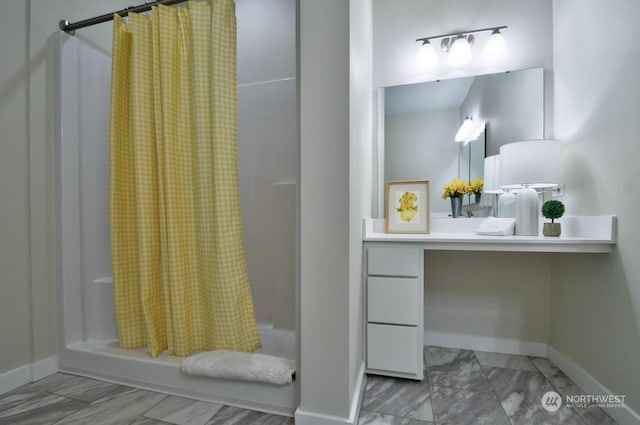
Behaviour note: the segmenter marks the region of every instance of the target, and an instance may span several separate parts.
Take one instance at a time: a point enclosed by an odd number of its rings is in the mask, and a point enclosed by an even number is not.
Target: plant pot
[[[461,216],[462,212],[462,200],[464,199],[460,196],[456,196],[458,197],[451,197],[450,200],[451,200],[452,216],[454,218]]]
[[[546,236],[558,237],[561,233],[561,224],[559,223],[544,223],[543,226],[543,235]]]

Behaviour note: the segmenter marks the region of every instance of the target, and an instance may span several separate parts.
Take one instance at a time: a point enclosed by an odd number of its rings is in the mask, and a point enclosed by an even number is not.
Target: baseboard
[[[357,425],[366,384],[365,363],[363,362],[359,371],[359,375],[354,390],[354,394],[349,417],[341,417],[306,411],[299,408],[295,410],[295,421],[296,425]]]
[[[31,381],[36,381],[45,377],[53,374],[57,372],[59,368],[58,360],[58,356],[53,356],[33,364],[31,367]]]
[[[598,381],[577,363],[551,346],[549,344],[548,349],[548,358],[583,390],[587,394],[602,395],[606,394],[609,395],[614,394]],[[603,408],[619,425],[640,425],[640,415],[625,404],[623,408]]]
[[[424,344],[454,348],[510,354],[543,357],[547,357],[547,343],[516,340],[474,335],[459,334],[444,332],[424,331]]]
[[[25,384],[31,382],[31,365],[26,365],[1,374],[0,375],[0,394],[5,393]]]
[[[58,368],[58,360],[57,356],[54,356],[33,364],[28,364],[4,373],[0,375],[0,395],[21,386],[40,379],[57,372]]]

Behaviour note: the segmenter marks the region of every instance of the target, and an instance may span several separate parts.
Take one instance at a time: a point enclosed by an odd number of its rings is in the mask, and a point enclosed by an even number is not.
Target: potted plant
[[[459,179],[453,179],[449,184],[445,185],[444,192],[442,195],[442,199],[451,198],[452,216],[453,218],[459,217],[462,213],[462,199],[465,194],[471,193],[471,186],[463,180]]]
[[[483,178],[479,178],[474,180],[474,181],[470,183],[471,191],[475,196],[475,203],[479,203],[482,195],[484,179]]]
[[[555,223],[554,220],[560,218],[564,214],[565,210],[564,204],[562,202],[555,200],[551,200],[544,203],[542,207],[542,213],[545,218],[551,219],[551,223],[544,223],[543,228],[543,236],[552,236],[556,237],[561,235],[561,223]]]

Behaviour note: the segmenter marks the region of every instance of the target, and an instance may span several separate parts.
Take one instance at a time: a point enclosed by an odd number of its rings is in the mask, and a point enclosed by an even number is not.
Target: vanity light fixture
[[[472,59],[471,46],[474,40],[473,35],[463,36],[459,35],[454,41],[448,51],[449,55],[448,61],[450,65],[455,66],[460,66],[469,63]]]
[[[461,66],[469,63],[472,59],[471,47],[475,40],[474,34],[484,32],[492,32],[483,49],[483,54],[487,63],[497,63],[506,57],[508,52],[506,40],[500,31],[509,28],[506,26],[499,26],[468,31],[458,32],[429,37],[419,38],[415,41],[420,43],[416,58],[416,64],[421,71],[429,71],[435,68],[438,63],[438,59],[436,50],[431,42],[433,40],[441,39],[441,49],[449,55],[448,59],[448,63],[453,66]]]
[[[480,135],[484,130],[486,125],[484,121],[474,122],[471,116],[467,115],[464,120],[454,138],[455,142],[468,142],[473,141],[478,139]]]
[[[485,44],[483,50],[483,57],[486,62],[492,64],[497,63],[506,58],[508,52],[508,48],[506,40],[502,34],[499,29],[495,29]]]
[[[436,67],[438,63],[438,59],[436,50],[431,43],[427,40],[420,46],[416,58],[416,64],[418,69],[426,71],[432,70]]]

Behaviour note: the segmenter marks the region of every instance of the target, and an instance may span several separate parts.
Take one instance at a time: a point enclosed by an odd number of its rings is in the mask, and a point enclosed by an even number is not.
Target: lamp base
[[[498,217],[511,217],[511,218],[515,217],[515,213],[516,195],[512,193],[504,193],[498,198],[498,202],[497,213]]]
[[[539,233],[539,223],[538,218],[539,214],[538,201],[538,194],[535,189],[530,188],[526,188],[517,193],[516,200],[515,229],[516,236],[537,236]]]

